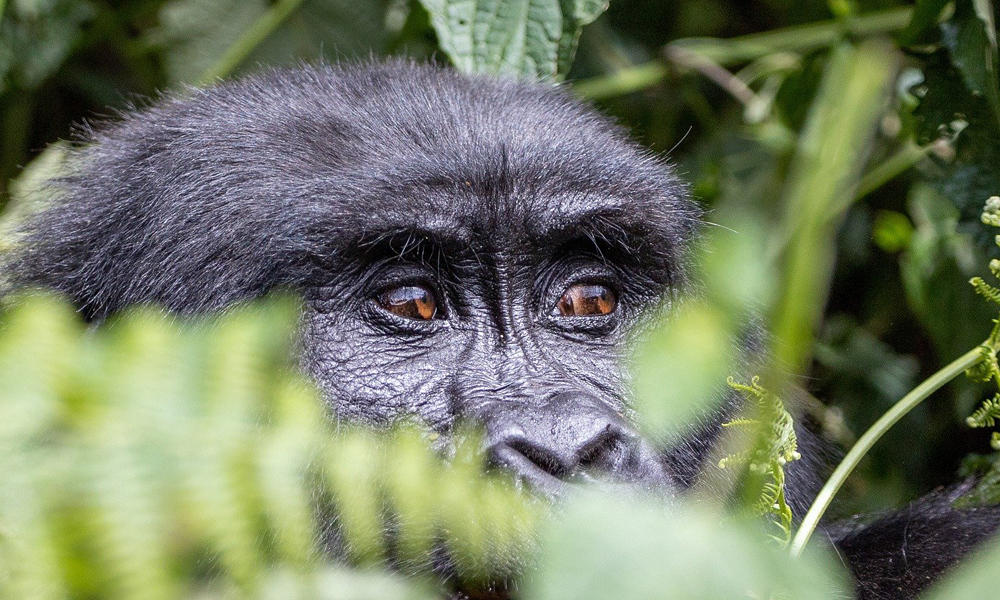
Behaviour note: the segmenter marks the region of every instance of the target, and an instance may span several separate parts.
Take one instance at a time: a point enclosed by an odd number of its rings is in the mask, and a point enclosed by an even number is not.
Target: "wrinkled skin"
[[[595,476],[666,494],[680,494],[698,477],[723,415],[713,415],[668,449],[640,438],[631,420],[624,358],[646,314],[669,303],[686,284],[685,254],[701,214],[669,167],[628,139],[625,133],[557,88],[461,76],[435,67],[393,63],[276,71],[160,102],[86,136],[60,185],[62,200],[27,224],[19,254],[6,266],[15,285],[42,285],[67,293],[93,321],[135,302],[157,302],[178,313],[207,312],[287,286],[303,294],[302,367],[317,381],[337,419],[378,424],[414,416],[446,437],[460,420],[483,425],[489,457],[538,490],[556,497],[568,480]],[[1000,510],[958,511],[940,502],[865,526],[852,525],[836,531],[864,598],[909,598],[995,528]],[[799,516],[815,492],[816,466],[800,460],[789,467],[789,500]],[[910,532],[946,543],[929,544],[926,553],[908,543]],[[804,430],[803,445],[816,444]]]

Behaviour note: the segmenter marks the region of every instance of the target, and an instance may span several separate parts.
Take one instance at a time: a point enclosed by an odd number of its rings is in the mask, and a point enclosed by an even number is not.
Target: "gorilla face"
[[[319,384],[338,419],[377,424],[415,417],[446,436],[458,421],[476,421],[485,427],[490,456],[538,488],[555,493],[566,479],[601,472],[616,479],[658,485],[671,480],[658,457],[631,429],[623,359],[641,315],[668,299],[683,281],[683,251],[699,215],[668,167],[628,140],[620,130],[557,88],[464,77],[436,67],[394,63],[279,71],[166,100],[87,136],[70,162],[72,171],[60,184],[61,201],[29,223],[22,240],[24,250],[9,267],[18,285],[43,285],[70,294],[89,318],[97,320],[130,303],[157,302],[176,312],[206,312],[286,286],[303,294],[302,365]]]
[[[539,488],[555,492],[558,480],[585,470],[598,470],[628,479],[662,478],[657,461],[629,427],[627,392],[622,367],[629,334],[640,315],[671,289],[672,265],[642,255],[641,248],[662,247],[670,241],[648,223],[651,217],[612,187],[585,179],[552,181],[534,174],[530,156],[503,164],[501,156],[483,156],[440,166],[392,191],[393,204],[379,202],[362,210],[372,219],[363,239],[349,249],[350,276],[341,264],[321,273],[308,291],[304,336],[304,362],[341,418],[374,423],[410,414],[446,435],[456,421],[471,420],[484,424],[491,456]],[[563,166],[571,172],[587,172],[568,156]],[[523,137],[497,142],[521,144]]]

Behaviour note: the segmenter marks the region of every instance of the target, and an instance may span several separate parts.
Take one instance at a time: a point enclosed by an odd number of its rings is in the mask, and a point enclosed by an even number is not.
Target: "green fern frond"
[[[998,367],[997,358],[993,349],[989,345],[985,344],[979,346],[979,351],[981,355],[981,360],[965,371],[965,375],[970,379],[977,382],[984,383],[1000,376],[1000,367]]]
[[[1000,290],[984,281],[981,277],[976,276],[970,279],[970,283],[974,288],[977,293],[993,303],[1000,305]]]
[[[975,428],[994,427],[1000,422],[1000,366],[997,355],[1000,350],[1000,318],[993,320],[993,328],[985,343],[980,346],[981,360],[975,365],[966,371],[966,375],[975,381],[984,383],[993,380],[998,388],[998,392],[991,398],[985,400],[980,407],[966,419],[967,426]],[[974,504],[982,502],[994,503],[1000,500],[1000,455],[993,455],[991,466],[979,480],[973,490],[957,502],[960,504]],[[992,196],[986,202],[981,218],[983,223],[995,227],[1000,227],[1000,196]],[[1000,304],[1000,290],[986,283],[980,277],[974,277],[970,282],[977,293],[995,304]],[[987,266],[994,277],[1000,278],[1000,260],[992,259]],[[991,436],[990,446],[995,450],[1000,450],[1000,432],[994,431]],[[1000,234],[994,237],[996,245],[1000,246]]]
[[[985,400],[979,409],[978,409],[966,419],[967,425],[974,428],[992,427],[996,425],[997,421],[1000,420],[1000,392],[992,398]]]
[[[728,455],[719,462],[721,469],[736,464],[743,465],[751,472],[764,477],[756,496],[750,503],[751,510],[757,514],[768,517],[778,528],[781,535],[771,536],[782,545],[787,545],[791,538],[792,528],[792,512],[785,500],[784,487],[785,478],[784,467],[787,463],[802,458],[797,449],[797,438],[793,419],[780,398],[763,387],[758,376],[754,376],[749,385],[739,384],[731,377],[726,380],[730,388],[743,394],[754,410],[754,417],[739,417],[724,423],[725,427],[753,428],[756,433],[755,440],[749,449]]]
[[[988,267],[991,273],[995,277],[1000,278],[1000,259],[991,259],[988,264]]]
[[[981,222],[989,226],[1000,227],[1000,196],[992,196],[986,200],[983,211],[981,214]]]
[[[0,313],[0,600],[85,597],[130,600],[168,600],[192,597],[259,598],[269,570],[287,570],[306,576],[332,569],[331,557],[321,550],[321,540],[332,538],[322,514],[333,514],[344,557],[354,564],[384,564],[389,554],[404,574],[428,574],[436,567],[431,560],[446,551],[463,582],[508,577],[521,566],[510,557],[529,556],[542,507],[504,478],[490,474],[473,450],[446,463],[429,447],[423,430],[404,426],[388,432],[339,428],[329,419],[316,390],[290,364],[298,307],[293,301],[277,300],[234,309],[221,318],[190,323],[167,319],[153,310],[133,311],[109,326],[87,331],[70,306],[47,297],[31,297]]]

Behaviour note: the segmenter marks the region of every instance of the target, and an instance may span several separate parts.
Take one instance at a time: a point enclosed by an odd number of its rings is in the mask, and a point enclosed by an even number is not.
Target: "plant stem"
[[[618,70],[608,75],[586,79],[573,84],[572,88],[575,93],[584,98],[591,99],[599,99],[618,96],[642,90],[654,85],[666,77],[668,70],[666,66],[662,61],[654,60],[641,65]]]
[[[900,7],[876,12],[844,20],[835,19],[726,39],[710,38],[688,38],[675,41],[670,44],[699,54],[723,66],[746,63],[776,52],[807,52],[834,44],[845,36],[863,37],[897,31],[904,28],[910,22],[912,7]]]
[[[854,199],[861,199],[908,170],[917,164],[933,150],[934,142],[921,146],[911,142],[907,144],[895,154],[864,175],[860,181]]]
[[[245,60],[247,56],[289,16],[305,0],[280,0],[273,5],[243,33],[210,68],[205,71],[199,80],[199,84],[206,84],[228,75]]]
[[[846,455],[822,488],[807,512],[791,543],[790,550],[792,556],[797,557],[801,555],[807,543],[833,498],[861,460],[874,445],[892,426],[933,393],[974,365],[981,360],[983,355],[981,349],[977,346],[928,378],[906,395],[884,414],[867,430]]]
[[[785,28],[728,39],[706,38],[686,38],[668,44],[667,49],[681,49],[698,55],[724,67],[750,62],[776,52],[806,52],[833,44],[846,34],[861,37],[901,30],[909,23],[912,12],[912,7],[901,7],[871,13],[846,20],[832,20]],[[668,71],[663,61],[655,60],[640,65],[620,70],[605,76],[590,78],[574,84],[573,89],[582,97],[593,99],[612,97],[641,90],[656,84],[665,77]]]

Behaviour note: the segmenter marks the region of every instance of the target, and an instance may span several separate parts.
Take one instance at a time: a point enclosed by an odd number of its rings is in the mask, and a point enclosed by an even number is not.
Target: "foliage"
[[[0,597],[20,600],[90,596],[114,598],[178,598],[192,595],[254,597],[273,587],[317,585],[332,594],[339,586],[352,591],[343,597],[369,597],[365,590],[406,590],[413,597],[419,590],[385,575],[361,580],[329,562],[339,554],[357,566],[385,564],[392,543],[393,561],[404,573],[419,574],[440,567],[430,562],[445,551],[460,579],[468,583],[503,577],[519,563],[496,557],[531,556],[540,505],[515,491],[507,481],[484,475],[475,436],[466,436],[447,465],[435,457],[418,428],[402,426],[384,434],[337,426],[329,420],[317,394],[289,365],[297,304],[286,300],[240,307],[215,322],[174,323],[149,308],[136,311],[88,333],[69,307],[46,296],[23,298],[0,314],[0,527]],[[336,514],[333,531],[323,523],[326,514]],[[327,556],[320,549],[331,544],[341,547]],[[384,530],[395,531],[397,540],[385,539]]]
[[[147,307],[88,332],[69,307],[47,296],[29,296],[0,313],[0,559],[0,597],[20,600],[73,597],[142,598],[220,597],[329,598],[428,597],[433,584],[417,585],[381,571],[349,571],[330,562],[338,558],[358,567],[392,564],[404,574],[417,575],[440,569],[446,555],[457,578],[467,586],[512,575],[537,553],[548,562],[531,577],[529,598],[602,598],[625,579],[664,598],[722,598],[746,590],[816,599],[843,589],[843,578],[822,553],[798,563],[762,544],[763,538],[753,523],[735,522],[722,526],[712,511],[690,507],[666,511],[650,503],[622,512],[621,501],[595,496],[575,498],[538,547],[536,537],[543,506],[512,488],[506,480],[484,475],[475,436],[465,435],[445,463],[430,450],[427,432],[404,426],[380,434],[330,423],[314,391],[288,363],[296,304],[286,299],[242,306],[214,321],[176,322]],[[644,555],[648,577],[637,578],[606,563],[609,550],[625,565]],[[712,577],[720,562],[743,566],[725,579]],[[336,515],[331,532],[323,515]],[[592,554],[580,556],[581,542]],[[714,588],[700,583],[715,578]]]
[[[627,511],[621,510],[621,502],[614,498],[587,497],[566,508],[566,518],[552,527],[544,538],[538,573],[529,580],[525,597],[549,600],[601,600],[611,598],[663,598],[669,600],[714,600],[744,598],[794,598],[802,600],[849,597],[843,574],[832,555],[822,552],[811,553],[793,562],[782,549],[765,542],[760,528],[740,519],[720,519],[720,515],[706,506],[690,503],[668,508],[649,501],[631,505]]]
[[[782,535],[773,537],[784,548],[791,540],[793,525],[793,513],[785,498],[785,477],[784,468],[787,463],[801,458],[798,449],[798,442],[793,419],[780,398],[760,385],[759,378],[755,376],[749,385],[739,384],[730,377],[727,381],[728,386],[741,393],[749,403],[751,417],[742,417],[723,423],[724,427],[750,428],[757,436],[748,449],[725,457],[719,463],[719,467],[724,468],[733,463],[744,465],[753,474],[761,478],[760,494],[751,507],[755,513],[762,516],[770,516]]]
[[[568,2],[559,0],[420,0],[429,12],[442,48],[459,69],[468,72],[514,75],[545,79],[555,79],[567,74],[574,55],[582,27],[597,18],[608,7],[608,0],[576,0]]]

